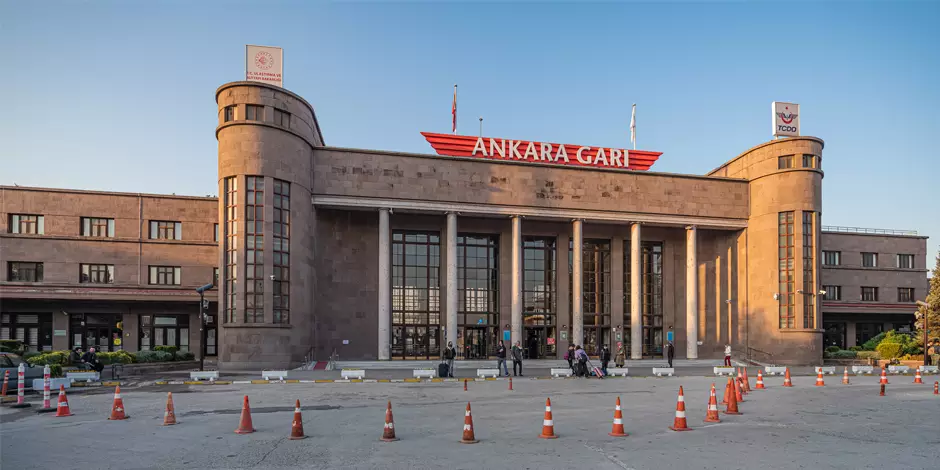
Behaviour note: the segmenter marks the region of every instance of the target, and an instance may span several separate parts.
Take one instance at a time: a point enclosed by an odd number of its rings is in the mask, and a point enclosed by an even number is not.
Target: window
[[[582,245],[582,302],[584,343],[583,347],[589,355],[598,355],[605,344],[609,346],[609,335],[611,324],[611,302],[610,298],[611,260],[611,246],[609,241],[585,239]],[[569,273],[573,273],[573,240],[569,240]],[[576,299],[569,295],[569,306]]]
[[[914,288],[898,288],[898,302],[915,302],[915,297]]]
[[[814,278],[815,271],[814,266],[814,236],[815,234],[814,225],[815,212],[807,211],[802,211],[802,218],[803,262],[803,328],[815,328],[815,298],[816,286]]]
[[[81,235],[88,237],[114,237],[114,219],[108,218],[103,218],[81,217]]]
[[[150,223],[150,239],[181,240],[181,223],[173,221],[156,221],[152,220]]]
[[[392,335],[391,356],[398,358],[428,358],[439,355],[441,330],[440,307],[440,235],[436,232],[392,231]]]
[[[181,351],[189,351],[189,317],[185,315],[142,315],[140,318],[139,349],[143,351],[150,350],[157,346],[176,346]]]
[[[861,287],[861,301],[878,301],[878,287]]]
[[[159,266],[150,266],[149,269],[150,273],[149,280],[149,284],[154,285],[180,285],[181,274],[181,267]]]
[[[877,267],[877,253],[866,253],[862,252],[862,263],[863,267]]]
[[[289,323],[290,307],[290,256],[289,252],[290,238],[290,182],[274,179],[274,208],[273,215],[274,219],[273,230],[274,279],[273,283],[274,323]]]
[[[40,215],[11,214],[9,223],[10,233],[27,234],[44,234],[44,216]]]
[[[907,269],[914,269],[914,254],[897,254],[897,264],[898,268]]]
[[[8,262],[8,281],[13,282],[43,282],[43,263],[35,262]]]
[[[778,257],[779,261],[778,274],[779,288],[778,292],[779,316],[779,328],[795,328],[794,247],[794,212],[779,212],[778,217]]]
[[[27,351],[52,351],[52,313],[17,313],[3,313],[0,319],[0,340],[17,340],[26,345]],[[17,367],[22,362],[20,358],[12,356],[0,356],[0,361],[4,360],[8,362],[0,362],[1,367]]]
[[[804,154],[802,157],[802,166],[805,168],[817,168],[816,161],[816,155]]]
[[[873,323],[856,323],[856,344],[861,345],[879,334],[883,332],[884,324],[883,322]]]
[[[457,352],[467,359],[484,359],[495,354],[496,345],[499,329],[499,301],[498,236],[458,234],[457,239],[458,307],[458,343],[456,347]]]
[[[219,242],[219,225],[220,224],[217,223],[213,224],[214,231],[213,240],[215,242]]]
[[[228,177],[224,179],[225,199],[225,211],[224,215],[225,231],[225,262],[226,276],[223,297],[225,314],[223,320],[227,323],[234,323],[236,319],[237,282],[237,250],[238,246],[237,227],[237,177]]]
[[[231,106],[226,106],[224,109],[224,113],[223,122],[227,122],[235,120],[235,110],[236,106],[234,105],[229,105]]]
[[[288,128],[290,128],[290,113],[278,109],[274,109],[274,120],[275,124]]]
[[[842,301],[841,286],[828,285],[830,286],[823,286],[823,290],[827,293],[824,294],[824,300],[829,301]]]
[[[538,340],[538,349],[534,358],[530,352],[530,359],[535,359],[542,355],[555,356],[555,344],[547,344],[547,338],[556,338],[557,289],[556,284],[556,238],[523,237],[523,248],[523,340],[535,336]]]
[[[246,120],[263,121],[263,106],[253,105],[246,105]]]
[[[246,181],[246,204],[245,208],[246,220],[246,266],[245,323],[262,323],[264,319],[264,268],[263,253],[264,240],[263,231],[264,215],[264,178],[259,176],[247,176]]]
[[[220,269],[216,267],[217,268],[213,268],[213,285],[218,286],[219,281]]]
[[[80,264],[80,283],[108,284],[113,283],[114,267],[113,265],[98,264]]]
[[[782,156],[778,157],[778,169],[789,169],[793,167],[793,158],[792,154],[787,156]]]
[[[839,266],[841,262],[841,251],[823,251],[823,264],[827,266]]]

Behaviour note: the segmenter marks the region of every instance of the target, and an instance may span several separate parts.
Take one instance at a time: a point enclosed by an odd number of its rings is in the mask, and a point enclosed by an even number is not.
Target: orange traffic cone
[[[247,395],[245,395],[238,429],[234,430],[236,434],[243,434],[252,433],[256,430],[253,427],[249,404],[249,400]]]
[[[757,379],[755,385],[755,389],[764,389],[766,388],[764,384],[762,376],[762,373],[759,369],[758,372]]]
[[[550,398],[547,398],[546,401],[542,432],[538,437],[548,439],[554,439],[558,437],[554,433],[554,427],[551,406]]]
[[[884,383],[880,384],[880,392],[879,396],[885,396],[885,389],[886,387]]]
[[[680,386],[675,414],[674,424],[668,428],[675,431],[687,431],[692,430],[687,425],[683,387]]]
[[[122,397],[120,391],[120,386],[116,386],[115,394],[114,395],[111,413],[109,420],[122,420],[127,419],[128,416],[126,415]]]
[[[513,390],[513,386],[512,377],[509,377],[509,388],[507,388],[511,391]]]
[[[738,404],[736,394],[732,392],[728,396],[728,401],[726,411],[723,413],[731,415],[739,415],[741,414],[738,409]],[[733,386],[733,380],[729,379],[727,387],[730,392]]]
[[[734,389],[735,393],[735,398],[737,402],[738,403],[742,403],[745,401],[743,397],[744,393],[743,392],[743,386],[741,382],[737,380],[737,382],[733,384]]]
[[[462,438],[460,442],[466,444],[474,444],[478,442],[475,438],[473,426],[471,411],[470,405],[469,401],[466,408],[465,417],[465,422],[463,428],[463,434]]]
[[[383,433],[381,440],[387,442],[397,441],[398,439],[395,434],[394,423],[391,405],[390,401],[388,401],[387,408],[385,416],[385,421]]]
[[[819,369],[817,375],[815,386],[819,387],[820,386],[825,386],[823,375],[823,373],[821,369]]]
[[[168,392],[168,397],[167,399],[163,425],[173,425],[177,424],[172,396],[172,392]]]
[[[847,367],[844,368],[844,373],[842,381],[842,384],[850,384],[850,381],[847,369]]]
[[[618,437],[625,437],[629,435],[623,431],[624,429],[622,421],[622,414],[620,398],[619,395],[616,400],[614,415],[613,420],[612,430],[609,434],[609,436]]]
[[[465,379],[464,382],[464,391],[467,391],[468,390],[467,385],[467,379]]]
[[[935,380],[934,389],[934,395],[940,395],[940,382],[936,381]]]
[[[922,378],[919,367],[915,372],[914,384],[923,384]]]
[[[752,390],[749,384],[749,377],[747,372],[747,368],[745,366],[744,371],[743,379],[744,383],[744,388],[747,393],[750,393]]]
[[[737,373],[736,380],[740,382],[743,378],[742,368],[738,368],[737,371]]]
[[[729,394],[732,393],[731,385],[731,381],[729,378],[729,382],[726,386],[723,399],[721,403],[721,404],[726,405],[729,403]]]
[[[0,396],[5,397],[7,396],[8,387],[10,370],[6,370],[4,373],[3,383],[2,386],[2,390],[0,390]]]
[[[299,400],[296,400],[295,405],[294,417],[293,417],[289,439],[290,440],[297,440],[304,439],[307,437],[304,433],[302,419],[301,409],[300,405]]]
[[[717,400],[714,382],[711,387],[710,394],[705,422],[720,422],[720,418],[718,413]]]
[[[747,396],[748,392],[745,385],[745,381],[742,376],[742,378],[738,379],[737,383],[738,383],[741,393],[742,396]]]
[[[793,387],[792,381],[791,380],[789,368],[787,367],[785,370],[785,378],[783,386],[786,387]]]
[[[884,385],[889,384],[887,376],[886,369],[883,365],[880,378],[880,384]]]
[[[58,400],[56,417],[65,417],[72,416],[65,392],[64,385],[60,385],[59,395]]]

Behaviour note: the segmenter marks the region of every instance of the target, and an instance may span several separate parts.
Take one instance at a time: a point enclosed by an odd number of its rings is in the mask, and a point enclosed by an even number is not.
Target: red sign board
[[[618,148],[597,147],[484,137],[466,136],[421,132],[439,156],[440,155],[514,161],[536,164],[571,166],[644,171],[648,170],[663,152],[629,150]]]

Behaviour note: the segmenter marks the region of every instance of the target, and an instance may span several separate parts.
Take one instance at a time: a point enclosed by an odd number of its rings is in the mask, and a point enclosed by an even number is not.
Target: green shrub
[[[44,353],[43,352],[37,351],[28,351],[23,354],[22,353],[22,358],[28,362],[29,359],[40,355]]]
[[[880,359],[880,355],[878,352],[874,351],[860,351],[856,354],[859,359],[873,359],[877,360]]]
[[[168,362],[173,360],[173,355],[167,352],[163,351],[141,351],[134,354],[136,362],[143,363],[164,362]]]
[[[856,351],[846,350],[840,350],[835,352],[831,353],[832,358],[837,359],[852,359],[856,358],[858,354]]]
[[[824,350],[822,354],[824,360],[825,359],[831,359],[832,357],[832,352],[831,354],[828,350]]]
[[[862,345],[863,350],[868,351],[874,351],[880,342],[885,338],[886,334],[884,332],[879,334],[867,341]]]
[[[0,340],[0,352],[6,352],[16,354],[22,356],[26,351],[26,345],[22,341],[16,340]]]
[[[180,351],[175,354],[175,356],[176,360],[181,361],[186,361],[193,360],[196,358],[195,357],[194,353],[187,351]]]
[[[179,350],[179,348],[175,346],[166,346],[162,345],[160,346],[156,346],[152,349],[155,351],[159,351],[166,352],[172,355],[175,355]]]
[[[134,357],[129,353],[123,350],[118,350],[120,351],[98,353],[97,357],[100,362],[105,365],[116,364],[129,364],[134,362]]]
[[[826,348],[825,351],[832,353],[835,353],[841,350],[842,349],[838,346],[833,345]]]
[[[50,368],[51,377],[56,378],[64,377],[63,370],[63,366],[58,364],[54,364],[49,366]]]
[[[49,351],[32,357],[27,360],[28,363],[35,366],[38,365],[68,365],[70,352],[68,351]]]
[[[882,341],[877,347],[876,349],[882,359],[894,359],[899,357],[904,354],[905,345],[893,342]]]
[[[856,351],[856,352],[865,350],[860,346],[853,346],[848,349],[851,351]]]

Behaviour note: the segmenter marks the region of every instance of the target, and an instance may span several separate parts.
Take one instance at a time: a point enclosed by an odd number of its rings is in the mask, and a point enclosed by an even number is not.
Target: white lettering
[[[524,158],[519,154],[518,148],[521,142],[510,140],[509,143],[509,157],[511,158],[514,156],[516,160]]]
[[[488,156],[485,147],[484,142],[482,137],[479,137],[474,147],[472,152],[472,156],[476,156],[478,152],[482,152],[483,156]]]
[[[490,149],[489,156],[495,157],[497,151],[501,158],[505,158],[505,140],[501,140],[499,148],[496,145],[496,140],[490,137]]]
[[[589,151],[591,147],[580,147],[577,152],[576,156],[578,161],[583,164],[591,164],[591,161],[589,157],[586,159],[582,158],[582,153],[586,151]]]
[[[535,146],[533,142],[529,142],[526,148],[525,153],[523,158],[527,160],[531,153],[532,161],[538,161],[538,153]]]
[[[621,159],[622,155],[622,151],[619,149],[611,149],[611,157],[610,155],[611,162],[611,166],[619,167],[623,167]]]
[[[603,162],[604,166],[609,166],[609,165],[606,154],[604,150],[604,148],[599,148],[596,154],[594,162],[593,161],[594,165],[597,165],[601,162]]]
[[[565,163],[569,163],[569,158],[568,158],[565,146],[562,144],[558,144],[558,150],[556,154],[554,162],[555,160],[556,164],[559,160],[559,159],[563,158]]]
[[[554,161],[551,154],[552,144],[548,143],[541,143],[541,156],[540,160],[543,161],[553,162]]]

